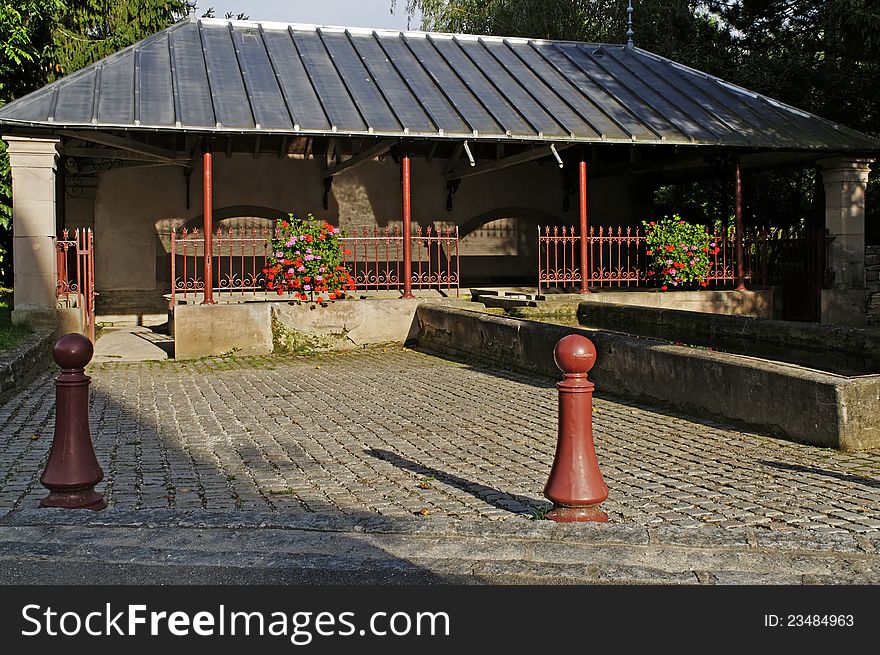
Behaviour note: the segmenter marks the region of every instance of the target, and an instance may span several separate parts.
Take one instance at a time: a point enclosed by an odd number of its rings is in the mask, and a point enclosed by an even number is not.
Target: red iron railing
[[[824,276],[824,230],[798,229],[751,229],[743,232],[745,282],[764,287],[781,278],[790,278],[794,270],[804,277]],[[646,287],[650,281],[651,259],[648,255],[644,230],[640,227],[591,227],[588,239],[588,259],[587,282],[589,286],[608,287]],[[583,273],[580,257],[580,236],[574,227],[562,226],[538,227],[538,291],[546,287],[566,288],[579,286]],[[710,286],[719,287],[736,282],[735,235],[732,228],[710,237],[710,243],[715,244],[709,254],[710,269],[707,280]]]
[[[62,231],[61,237],[55,240],[56,256],[56,300],[58,308],[76,308],[80,310],[82,327],[91,341],[95,341],[95,302],[96,294],[94,286],[94,236],[92,230],[88,229],[75,229],[72,234],[66,229]]]
[[[212,290],[218,294],[255,294],[266,290],[266,277],[263,271],[271,251],[271,240],[277,236],[277,228],[233,228],[225,231],[221,228],[212,234],[213,271]],[[349,234],[340,239],[344,264],[354,279],[358,290],[403,289],[403,237],[399,227],[368,226],[349,228]],[[411,240],[413,247],[412,286],[416,288],[436,288],[442,290],[459,290],[458,227],[440,230],[415,226]],[[172,304],[176,303],[178,296],[187,297],[204,293],[203,265],[205,244],[204,234],[197,229],[185,229],[171,233],[171,254]]]

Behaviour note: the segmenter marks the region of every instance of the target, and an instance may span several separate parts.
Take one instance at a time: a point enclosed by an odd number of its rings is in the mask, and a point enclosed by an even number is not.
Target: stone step
[[[0,530],[0,560],[8,570],[18,560],[39,559],[46,562],[77,562],[81,565],[161,567],[168,563],[218,575],[243,567],[274,580],[290,576],[308,580],[342,572],[344,578],[386,579],[397,576],[403,581],[427,581],[536,584],[585,583],[668,584],[769,584],[880,583],[880,538],[815,534],[805,531],[775,532],[753,529],[656,529],[633,525],[559,525],[543,521],[513,520],[504,521],[402,520],[305,515],[274,518],[266,514],[255,528],[251,518],[226,513],[227,525],[221,528],[223,513],[206,518],[158,520],[147,513],[137,522],[137,512],[113,515],[101,525],[91,519],[84,524],[21,525],[26,516],[7,515]]]

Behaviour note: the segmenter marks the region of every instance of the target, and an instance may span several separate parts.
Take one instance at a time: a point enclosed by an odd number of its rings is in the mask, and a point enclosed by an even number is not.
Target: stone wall
[[[866,246],[866,274],[868,326],[880,326],[880,245]]]
[[[880,447],[880,421],[876,409],[880,400],[880,376],[844,377],[787,364],[686,347],[624,335],[490,315],[426,304],[418,306],[419,345],[429,350],[534,371],[559,378],[552,351],[560,338],[574,332],[589,337],[597,347],[597,362],[590,375],[600,392],[669,407],[678,411],[741,422],[798,442],[846,450],[865,450]]]
[[[0,399],[20,388],[36,375],[49,367],[52,363],[51,351],[55,340],[55,333],[53,329],[45,328],[39,328],[25,339],[17,346],[9,351],[0,354]]]

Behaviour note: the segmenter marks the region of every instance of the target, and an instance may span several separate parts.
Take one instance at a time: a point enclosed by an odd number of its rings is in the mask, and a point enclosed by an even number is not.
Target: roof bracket
[[[346,160],[325,168],[322,175],[326,178],[331,178],[347,170],[353,169],[362,165],[389,151],[395,142],[392,140],[382,140]]]
[[[560,169],[564,167],[564,163],[557,149],[554,144],[550,144],[550,149],[553,155],[557,162]]]
[[[474,167],[476,164],[474,157],[471,151],[467,140],[465,140],[462,145],[465,153],[469,161],[470,167]]]
[[[448,172],[444,178],[448,181],[465,178],[500,170],[521,164],[542,159],[553,153],[559,160],[559,152],[568,148],[573,144],[561,144],[553,147],[553,152],[548,152],[547,146],[538,146],[510,156],[471,167]]]

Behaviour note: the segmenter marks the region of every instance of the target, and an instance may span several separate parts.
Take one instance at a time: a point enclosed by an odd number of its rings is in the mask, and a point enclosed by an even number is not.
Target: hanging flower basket
[[[271,251],[263,271],[267,277],[267,287],[279,295],[289,294],[299,301],[323,303],[344,298],[347,292],[355,289],[354,281],[344,265],[340,230],[327,223],[320,223],[310,213],[307,220],[298,219],[291,213],[288,218],[277,221],[275,236],[270,242]]]
[[[646,233],[647,254],[652,262],[652,270],[647,273],[664,290],[706,287],[710,268],[709,253],[717,254],[719,250],[716,243],[712,241],[703,226],[689,223],[683,220],[679,215],[675,214],[658,221],[643,222]]]

